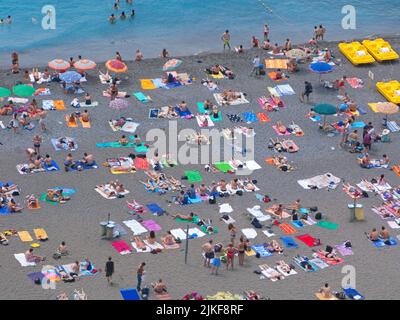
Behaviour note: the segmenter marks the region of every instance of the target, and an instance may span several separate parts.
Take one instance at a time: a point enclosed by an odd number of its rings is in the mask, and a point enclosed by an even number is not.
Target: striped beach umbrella
[[[163,67],[163,71],[171,71],[175,69],[181,65],[183,61],[178,59],[170,59],[165,63]]]
[[[108,60],[105,65],[109,71],[116,73],[124,73],[128,71],[128,68],[126,64],[116,59],[110,59],[112,60]]]
[[[65,71],[69,69],[71,65],[70,64],[70,63],[62,59],[55,59],[48,62],[48,67],[54,70],[61,71]]]
[[[82,77],[82,75],[75,71],[66,71],[68,72],[61,73],[59,77],[60,79],[61,80],[67,83],[73,83],[80,80]]]
[[[286,51],[286,56],[291,59],[304,59],[307,55],[305,51],[300,49],[293,49],[287,52]]]
[[[9,96],[11,95],[11,91],[8,88],[0,87],[0,98],[10,97]]]
[[[78,70],[90,70],[95,68],[96,67],[96,63],[94,61],[87,59],[81,59],[74,63],[74,68]]]
[[[15,85],[12,89],[14,94],[19,97],[27,97],[31,96],[35,93],[35,89],[32,86],[24,84],[19,84],[21,85]]]

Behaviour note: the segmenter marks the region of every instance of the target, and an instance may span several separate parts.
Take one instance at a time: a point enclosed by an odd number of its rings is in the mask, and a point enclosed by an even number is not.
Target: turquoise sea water
[[[262,38],[263,23],[270,24],[272,41],[282,44],[288,36],[295,42],[304,42],[311,38],[314,25],[322,24],[327,27],[327,40],[347,39],[378,33],[400,33],[400,0],[338,0],[334,1],[310,0],[305,1],[285,0],[276,1],[254,0],[133,0],[133,6],[128,6],[124,0],[120,0],[121,9],[117,11],[113,10],[113,0],[38,0],[20,1],[0,0],[0,19],[10,15],[14,18],[12,25],[0,25],[0,65],[9,64],[9,53],[14,50],[21,52],[25,62],[43,62],[55,57],[64,57],[80,54],[97,59],[106,59],[119,50],[124,58],[132,58],[136,49],[140,48],[146,57],[158,56],[162,48],[166,47],[172,55],[184,55],[207,51],[216,51],[221,49],[220,36],[225,29],[230,29],[233,45],[243,44],[247,48],[252,35]],[[345,30],[341,28],[342,7],[348,4],[354,5],[357,15],[357,30]],[[47,4],[53,5],[56,10],[56,30],[42,30],[41,25],[42,16],[41,7]],[[135,8],[136,14],[134,19],[120,20],[114,25],[109,24],[107,18],[112,12],[119,16],[122,10],[128,13]],[[39,23],[32,23],[32,17]]]

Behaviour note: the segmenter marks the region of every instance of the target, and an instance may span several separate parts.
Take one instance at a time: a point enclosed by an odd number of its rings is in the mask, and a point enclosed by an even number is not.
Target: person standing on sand
[[[300,100],[303,104],[304,102],[304,96],[308,97],[307,98],[307,102],[311,101],[309,100],[309,96],[313,91],[313,89],[311,83],[307,81],[305,81],[305,89],[303,93],[301,95]]]
[[[322,41],[324,40],[324,37],[326,32],[326,28],[324,27],[322,26],[324,25],[320,25],[319,28],[319,35]]]
[[[111,257],[109,257],[107,263],[106,261],[105,269],[106,277],[109,284],[112,284],[112,276],[114,272],[114,262],[113,262]]]
[[[231,50],[230,43],[230,35],[229,30],[226,30],[221,37],[221,39],[223,42],[223,48],[225,52],[226,46]]]
[[[141,290],[141,286],[143,277],[145,272],[144,268],[146,264],[145,262],[142,262],[138,268],[137,271],[137,291],[140,292]]]
[[[213,242],[213,240],[211,239],[206,243],[202,246],[202,247],[204,254],[204,267],[210,267],[211,260],[214,258]]]
[[[260,67],[260,60],[259,56],[255,56],[255,58],[253,60],[252,65],[253,63],[253,68],[250,74],[250,76],[254,75],[252,74],[259,75]]]

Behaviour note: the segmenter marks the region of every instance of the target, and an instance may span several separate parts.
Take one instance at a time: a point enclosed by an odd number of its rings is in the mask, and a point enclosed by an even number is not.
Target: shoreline
[[[363,37],[359,37],[348,39],[321,41],[319,43],[319,47],[330,47],[335,46],[339,43],[344,42],[361,41],[365,39],[383,38],[386,40],[395,44],[400,41],[400,32],[396,33],[386,34],[373,34]],[[232,45],[233,50],[226,52],[220,51],[214,51],[211,48],[193,53],[172,55],[168,58],[176,58],[183,59],[193,57],[212,56],[222,54],[226,55],[229,54],[237,54],[234,50],[235,45]],[[35,64],[31,62],[25,63],[24,62],[24,58],[28,57],[32,51],[24,52],[17,52],[20,57],[20,69],[35,68],[43,68],[48,66],[44,63]],[[5,53],[0,52],[0,68],[2,71],[9,69],[11,52]],[[158,56],[150,56],[146,58],[146,54],[143,61],[158,61],[161,59],[165,59]],[[48,61],[55,58],[60,58],[67,60],[69,56],[81,55],[86,56],[77,52],[76,54],[68,54],[64,57],[60,57],[60,55],[47,59]],[[267,51],[260,48],[254,48],[244,47],[245,52],[254,51],[258,51],[262,52]],[[99,61],[91,56],[87,57],[99,64],[104,64],[108,59],[99,59]],[[293,49],[299,45],[303,46],[308,45],[308,42],[302,42],[293,44]],[[47,48],[34,48],[35,54],[45,51]],[[132,59],[124,59],[124,62],[129,63],[137,62]],[[122,52],[123,47],[119,48],[115,48],[114,50]],[[135,54],[133,49],[131,56]],[[28,61],[32,60],[32,58],[27,58]],[[170,52],[171,49],[166,48]],[[123,57],[128,55],[123,54]],[[114,55],[110,55],[111,58]]]

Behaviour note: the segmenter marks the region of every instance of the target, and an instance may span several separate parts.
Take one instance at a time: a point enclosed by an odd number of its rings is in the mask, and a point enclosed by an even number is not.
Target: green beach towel
[[[133,94],[139,101],[143,102],[147,102],[149,101],[147,97],[148,96],[146,96],[141,92],[137,92]]]
[[[115,142],[108,142],[96,143],[96,147],[101,148],[132,148],[135,146],[133,142],[128,142],[128,144],[126,145],[122,145],[117,141],[113,141]]]
[[[222,121],[222,113],[220,110],[218,113],[218,117],[216,118],[212,115],[210,115],[210,119],[214,122],[218,122]]]
[[[209,110],[206,110],[204,107],[204,103],[202,102],[198,102],[197,104],[198,110],[200,113],[205,114],[209,112]]]
[[[59,204],[59,202],[48,200],[50,199],[46,199],[46,194],[48,193],[44,193],[43,195],[39,197],[39,201],[43,201],[51,204]],[[70,196],[76,192],[64,192],[63,191],[62,196],[66,197]]]
[[[225,162],[217,162],[219,163],[215,163],[214,166],[219,170],[224,173],[227,173],[229,171],[233,171],[233,168],[229,163]]]
[[[338,229],[339,225],[339,224],[327,221],[319,221],[317,224],[317,226],[330,230],[334,230]]]
[[[199,171],[185,171],[185,175],[188,179],[189,182],[201,182],[203,179]]]
[[[207,230],[207,227],[205,226],[201,226],[201,230],[207,234],[210,235],[211,233],[210,234]],[[216,227],[212,227],[214,231],[212,234],[216,234],[218,233],[218,228]]]

